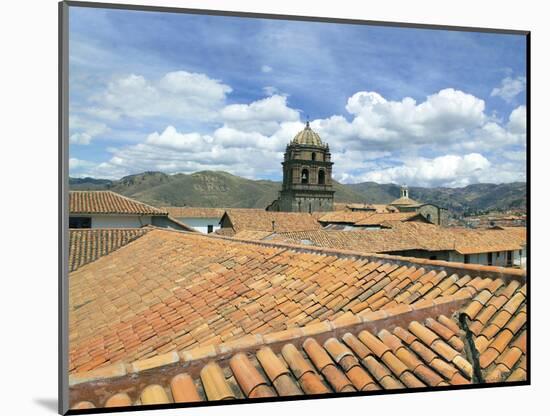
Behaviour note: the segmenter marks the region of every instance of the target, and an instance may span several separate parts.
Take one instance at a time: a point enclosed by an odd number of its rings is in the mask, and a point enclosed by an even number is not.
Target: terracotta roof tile
[[[177,218],[221,218],[225,212],[227,208],[220,208],[198,207],[175,207],[168,206],[164,207],[161,207],[161,210],[165,211],[171,216]]]
[[[288,364],[294,375],[297,379],[301,379],[306,373],[315,373],[314,369],[309,362],[306,361],[302,355],[298,350],[293,344],[287,344],[283,347],[281,352],[285,360]]]
[[[385,344],[369,332],[367,331],[361,331],[358,336],[359,340],[365,344],[376,356],[381,357],[391,349]]]
[[[114,363],[121,357],[133,361],[163,352],[189,349],[200,344],[205,349],[192,352],[207,357],[216,353],[213,344],[240,339],[255,341],[244,336],[288,329],[328,319],[335,320],[335,325],[349,324],[369,316],[372,320],[386,309],[398,306],[408,310],[407,304],[430,305],[430,300],[412,297],[411,293],[422,293],[427,286],[433,290],[443,281],[436,277],[442,275],[408,267],[404,269],[390,263],[359,261],[353,257],[340,257],[289,250],[284,247],[254,245],[213,237],[194,235],[165,230],[153,229],[127,246],[80,268],[72,273],[70,281],[71,371],[83,371]],[[319,323],[318,331],[325,330],[326,323]],[[191,352],[183,352],[186,359],[192,359]],[[108,283],[109,290],[104,293],[102,288]],[[316,326],[307,326],[308,331],[315,330]],[[389,292],[385,290],[390,284],[394,287]]]
[[[375,213],[356,222],[355,224],[356,226],[371,225],[382,225],[386,222],[405,221],[409,221],[415,219],[420,219],[425,221],[423,217],[419,214],[415,212],[398,212],[394,213]]]
[[[192,402],[196,402],[201,401],[201,399],[193,380],[188,374],[183,373],[177,375],[170,380],[170,385],[173,398],[176,403]]]
[[[165,404],[170,402],[167,394],[165,390],[162,386],[156,384],[154,385],[150,385],[145,388],[142,392],[140,397],[141,403],[145,405],[160,404]]]
[[[142,228],[120,229],[69,229],[69,271],[71,272],[86,264],[91,262],[120,248],[142,236],[153,228],[147,227]]]
[[[106,401],[105,406],[106,408],[115,407],[131,406],[132,402],[130,398],[127,394],[123,393],[119,393],[112,396]]]
[[[258,351],[256,355],[264,370],[272,382],[281,376],[290,373],[288,369],[283,363],[274,353],[269,347],[264,347]]]
[[[96,214],[110,214],[133,215],[160,215],[165,216],[169,214],[165,211],[110,191],[69,191],[69,211],[71,215]]]
[[[357,390],[362,391],[379,390],[378,386],[370,375],[360,366],[354,366],[346,372],[347,376],[353,384]]]
[[[230,361],[230,366],[235,377],[245,396],[249,397],[254,390],[263,385],[263,386],[268,387],[267,382],[254,366],[251,363],[244,353],[240,353],[233,356]],[[270,397],[276,395],[269,387],[262,392],[262,397]]]
[[[485,230],[461,228],[448,228],[417,221],[385,221],[381,223],[385,228],[365,231],[342,231],[326,229],[297,230],[279,231],[267,238],[271,241],[278,241],[299,244],[306,242],[310,245],[333,248],[355,250],[374,253],[395,252],[411,250],[442,251],[454,250],[462,254],[467,254],[515,250],[520,250],[526,241],[526,235],[508,230]],[[364,222],[371,218],[372,225],[381,222],[374,219],[385,216],[404,215],[400,214],[370,214]],[[347,212],[345,216],[357,216],[366,213],[354,212]],[[326,215],[337,215],[333,213]]]
[[[331,364],[323,368],[322,373],[325,378],[331,386],[335,392],[352,392],[356,390],[352,383],[342,371],[335,366],[336,365]]]
[[[343,335],[335,336],[330,325],[324,327],[323,332],[306,330],[307,326],[298,332],[290,330],[287,337],[260,336],[260,343],[245,342],[216,347],[215,351],[223,351],[221,358],[229,354],[228,362],[214,355],[206,365],[202,354],[189,353],[194,359],[185,362],[190,372],[197,364],[207,400],[238,397],[232,387],[232,383],[248,398],[304,394],[323,394],[331,391],[342,392],[361,390],[416,388],[426,386],[438,386],[468,384],[472,375],[472,366],[465,352],[454,348],[446,342],[464,336],[462,331],[449,328],[457,325],[456,316],[466,310],[474,300],[469,300],[459,311],[440,314],[442,305],[455,304],[451,297],[446,303],[386,314],[365,323],[351,322]],[[525,355],[526,333],[522,325],[516,337],[506,328],[500,331],[479,359],[486,382],[525,379]],[[182,379],[180,389],[195,400],[201,400],[194,381],[186,374],[180,374],[168,380],[174,402],[178,399],[174,380]],[[153,404],[157,400],[170,400],[165,388],[160,385],[146,388],[154,390],[153,398],[146,399],[147,391],[141,392],[141,399]],[[388,319],[395,319],[410,328],[411,333],[399,326],[384,328],[374,335],[372,330],[361,329],[366,325],[388,325]],[[109,397],[104,401],[80,395],[77,403],[85,401],[101,406],[114,399]],[[258,357],[258,367],[252,361],[243,349]],[[526,314],[522,304],[513,319]],[[281,356],[277,355],[270,346],[281,345]],[[419,310],[427,314],[420,318]],[[323,345],[314,337],[321,337]],[[306,332],[316,334],[307,337]]]
[[[234,399],[235,395],[226,380],[223,372],[217,363],[211,362],[204,366],[200,373],[201,380],[208,400],[217,400]]]
[[[310,372],[303,375],[299,380],[301,387],[306,394],[323,394],[330,393],[330,391],[317,374]]]
[[[464,347],[465,332],[459,329],[457,318],[474,304],[484,305],[470,325],[477,324],[476,345],[486,344],[479,357],[486,381],[501,378],[522,378],[526,369],[526,327],[525,286],[517,282],[524,278],[515,272],[494,274],[503,284],[496,284],[482,273],[457,277],[454,286],[469,288],[460,294],[411,300],[411,294],[434,290],[446,280],[440,269],[400,262],[391,262],[391,257],[368,257],[258,243],[243,243],[234,240],[161,230],[152,230],[131,244],[71,273],[71,354],[72,372],[71,403],[89,402],[101,408],[115,394],[126,393],[132,402],[219,400],[224,398],[263,397],[274,395],[320,394],[324,392],[450,385],[471,383],[472,365]],[[122,390],[97,389],[82,389],[78,386],[92,385],[106,377],[115,377],[128,383]],[[483,322],[478,320],[489,308],[496,311]],[[352,309],[359,304],[365,304],[358,316]],[[377,302],[387,297],[389,301],[377,309]],[[496,309],[494,298],[506,300]],[[348,301],[346,305],[338,306],[339,296]],[[140,384],[141,374],[148,374],[147,382]],[[144,390],[143,385],[159,385]],[[352,286],[361,290],[357,292],[348,290]],[[413,304],[398,303],[398,298]]]
[[[314,215],[307,213],[281,212],[275,212],[258,209],[227,209],[221,221],[224,222],[226,217],[231,225],[227,235],[233,235],[242,231],[258,231],[273,232],[304,231],[317,230],[323,228]]]
[[[97,407],[91,402],[89,401],[81,401],[72,406],[71,409],[77,410],[90,409]]]

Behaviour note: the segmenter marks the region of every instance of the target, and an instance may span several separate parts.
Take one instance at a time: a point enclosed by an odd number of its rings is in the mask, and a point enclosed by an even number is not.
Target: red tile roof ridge
[[[406,325],[414,321],[422,321],[430,317],[436,319],[441,315],[450,315],[466,305],[474,297],[467,291],[455,294],[441,297],[434,300],[428,299],[417,302],[411,305],[404,304],[384,310],[359,314],[352,314],[348,316],[324,321],[265,334],[250,334],[234,340],[220,343],[200,346],[185,350],[175,350],[131,362],[119,362],[87,371],[69,374],[69,386],[73,386],[110,379],[125,377],[134,377],[142,373],[159,370],[163,371],[176,364],[180,369],[189,368],[195,364],[204,365],[207,361],[228,359],[238,353],[269,346],[278,349],[289,343],[295,344],[304,342],[307,338],[312,338],[322,343],[331,338],[342,336],[346,333],[351,331],[356,332],[366,330],[376,333],[383,329]]]
[[[172,232],[184,234],[190,234],[204,238],[210,238],[228,240],[267,247],[284,248],[300,252],[309,252],[314,254],[327,255],[333,255],[339,257],[356,257],[365,259],[371,261],[380,260],[384,260],[389,263],[394,263],[400,265],[407,265],[411,264],[426,268],[427,271],[434,270],[443,270],[450,271],[450,274],[457,272],[469,274],[473,274],[480,277],[489,277],[495,279],[500,278],[507,282],[510,280],[515,280],[524,283],[527,275],[527,271],[523,269],[519,269],[470,263],[466,263],[452,262],[440,260],[433,260],[411,257],[364,252],[360,251],[293,244],[284,242],[244,239],[212,233],[208,234],[165,228],[155,227],[158,232]]]
[[[141,212],[134,212],[128,214],[130,215],[138,214],[155,216],[157,215],[162,216],[168,215],[168,212],[164,210],[146,203],[136,200],[116,192],[108,190],[70,190],[69,195],[97,193],[112,194],[115,198],[119,198],[127,200],[130,203],[138,206],[142,206],[146,209]],[[74,214],[97,213],[92,211],[87,212],[86,210],[78,210],[71,211],[70,205],[69,207],[70,212]],[[121,213],[117,212],[102,212],[101,215],[121,215]]]
[[[351,250],[294,244],[282,242],[242,239],[228,236],[212,234],[202,235],[207,238],[213,238],[224,239],[269,247],[285,248],[299,251],[331,255],[339,257],[345,256],[372,259],[377,259],[396,262],[398,264],[402,262],[409,264],[417,264],[423,267],[429,267],[434,270],[449,270],[475,274],[483,277],[488,276],[494,278],[510,278],[513,280],[522,280],[526,278],[527,274],[526,270],[494,266],[490,266],[471,263],[462,263],[439,260],[433,260],[411,257],[373,253]]]

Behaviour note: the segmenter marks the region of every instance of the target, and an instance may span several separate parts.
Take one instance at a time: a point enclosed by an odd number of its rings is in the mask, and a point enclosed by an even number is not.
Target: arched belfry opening
[[[304,169],[306,168],[302,169],[301,178],[301,183],[304,184],[308,184],[309,182],[309,173],[308,169]]]
[[[332,188],[332,166],[330,150],[328,144],[324,143],[321,138],[311,127],[308,121],[303,129],[287,145],[283,162],[283,184],[277,201],[273,205],[278,211],[294,212],[333,211],[334,190]]]

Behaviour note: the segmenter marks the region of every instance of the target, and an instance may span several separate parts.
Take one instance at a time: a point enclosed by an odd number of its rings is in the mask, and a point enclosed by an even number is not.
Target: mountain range
[[[87,178],[69,178],[70,190],[110,190],[155,206],[180,206],[264,208],[277,198],[281,186],[281,182],[266,180],[251,180],[220,171],[202,171],[190,174],[176,174],[170,175],[160,172],[145,172],[124,177],[118,180]],[[434,188],[418,187],[409,187],[410,197],[420,202],[431,203],[447,208],[454,213],[460,214],[494,210],[502,211],[507,210],[525,209],[527,187],[525,182],[501,184],[475,184],[460,188],[438,187]],[[366,182],[354,184],[343,184],[333,181],[336,202],[367,203],[386,204],[400,196],[400,186],[395,184],[380,184],[373,182]]]

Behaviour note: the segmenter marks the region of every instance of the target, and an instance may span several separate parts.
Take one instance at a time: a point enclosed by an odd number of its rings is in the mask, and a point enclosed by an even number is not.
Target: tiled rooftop
[[[524,381],[527,377],[526,287],[520,275],[480,279],[468,277],[443,278],[444,285],[435,283],[427,290],[411,281],[407,272],[401,272],[410,294],[400,297],[407,300],[414,293],[417,301],[400,303],[375,311],[354,313],[348,312],[338,318],[267,334],[241,337],[233,341],[210,346],[173,351],[147,359],[113,365],[92,371],[72,375],[70,379],[70,395],[72,408],[124,406],[286,396],[418,388],[454,386],[475,383],[511,382]],[[380,300],[393,290],[391,281],[379,287]]]
[[[109,214],[132,215],[165,215],[169,214],[165,211],[110,191],[69,191],[69,206],[70,214],[74,215],[79,214]]]
[[[373,253],[382,253],[417,249],[431,251],[454,250],[462,254],[480,253],[513,250],[520,250],[526,241],[526,229],[522,227],[513,227],[499,230],[495,229],[488,230],[457,228],[447,228],[415,221],[409,222],[389,221],[382,224],[385,229],[376,230],[358,231],[319,230],[311,231],[278,233],[264,237],[268,240],[299,244],[305,241],[316,246],[343,249],[350,249]]]
[[[423,222],[427,222],[423,216],[415,212],[398,212],[396,213],[375,213],[356,222],[355,225],[359,226],[364,225],[379,225],[385,222],[390,221],[402,221],[419,220]]]
[[[268,237],[274,233],[270,231],[258,231],[248,230],[244,230],[233,234],[235,235],[231,236],[237,239],[248,240],[262,240]]]
[[[333,205],[334,207],[334,211],[341,211],[345,210],[349,211],[358,210],[371,210],[380,213],[398,212],[397,208],[390,205],[382,204],[353,203],[339,203],[335,202]]]
[[[329,212],[323,215],[319,219],[319,221],[325,223],[339,223],[354,224],[359,221],[373,214],[373,211],[352,211],[344,210],[342,211],[335,211]]]
[[[327,213],[318,218],[320,223],[339,223],[352,224],[357,226],[378,225],[388,221],[399,221],[420,220],[423,222],[427,222],[422,215],[415,212],[386,212],[382,213],[374,211],[354,211],[345,210],[341,211],[335,211]],[[299,231],[297,230],[289,230],[292,231]]]
[[[225,230],[220,233],[231,234],[246,230],[253,231],[276,231],[280,232],[291,231],[300,231],[322,229],[321,225],[317,220],[317,215],[313,215],[308,213],[280,212],[274,212],[257,209],[228,209],[225,214],[229,220],[232,226],[232,230]]]
[[[162,207],[161,209],[167,212],[173,217],[178,218],[221,218],[224,213],[225,213],[226,209],[224,208],[195,207]]]
[[[69,229],[69,272],[74,271],[80,267],[112,252],[142,236],[152,228],[145,227],[143,228],[117,229]]]
[[[421,260],[411,261],[385,256],[367,256],[363,254],[324,249],[263,243],[243,242],[232,239],[157,229],[153,229],[135,241],[71,273],[69,281],[70,373],[86,371],[124,360],[131,361],[148,358],[170,351],[219,344],[250,334],[263,334],[307,325],[352,314],[360,314],[405,304],[414,304],[425,296],[433,298],[464,289],[475,293],[490,281],[482,278],[484,272],[523,275],[520,271],[460,264],[458,269],[450,263]]]

